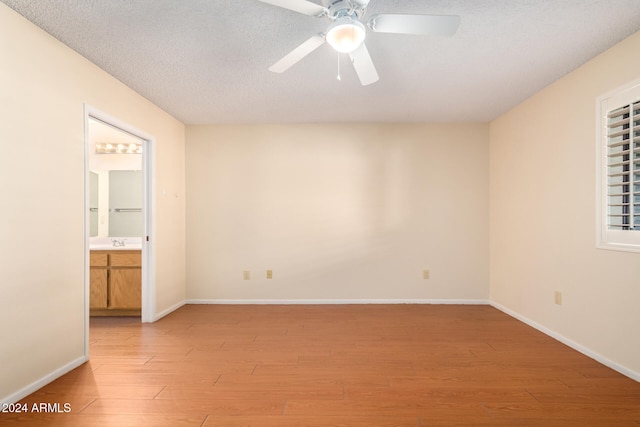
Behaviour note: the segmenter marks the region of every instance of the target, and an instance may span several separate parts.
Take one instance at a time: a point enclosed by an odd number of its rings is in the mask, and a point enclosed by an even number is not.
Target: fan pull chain
[[[340,63],[340,53],[338,53],[338,67],[337,80],[340,81],[341,81]]]

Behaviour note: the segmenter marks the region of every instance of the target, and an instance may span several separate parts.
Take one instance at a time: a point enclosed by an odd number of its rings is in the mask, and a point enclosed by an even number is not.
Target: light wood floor
[[[0,413],[0,425],[65,426],[257,426],[261,427],[484,426],[640,426],[640,384],[611,370],[489,306],[413,305],[233,306],[187,305],[154,324],[141,324],[133,318],[94,318],[91,322],[91,361],[24,399],[22,403],[70,403],[71,413],[15,415]]]

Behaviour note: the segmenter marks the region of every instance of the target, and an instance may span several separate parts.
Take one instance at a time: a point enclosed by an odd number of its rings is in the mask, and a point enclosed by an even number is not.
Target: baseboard
[[[48,374],[36,381],[10,395],[5,397],[0,400],[0,404],[6,404],[15,403],[27,396],[31,394],[62,376],[83,364],[88,360],[85,356],[82,356]]]
[[[640,373],[631,370],[579,344],[560,334],[555,332],[508,308],[491,300],[490,305],[508,315],[517,319],[564,344],[606,366],[636,381],[640,382]]]
[[[183,300],[166,309],[161,312],[156,314],[153,319],[153,322],[157,321],[171,313],[176,310],[180,308],[186,304],[186,300]]]
[[[461,299],[186,299],[185,304],[220,304],[239,305],[243,304],[268,305],[322,305],[329,304],[342,305],[365,304],[446,304],[469,305],[489,305],[489,300]]]

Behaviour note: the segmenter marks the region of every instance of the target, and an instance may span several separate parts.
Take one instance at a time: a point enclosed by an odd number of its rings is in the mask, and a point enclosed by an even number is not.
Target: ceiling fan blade
[[[257,0],[259,1],[290,10],[303,14],[311,16],[321,16],[326,13],[326,9],[322,6],[312,2],[305,0]]]
[[[354,68],[362,85],[365,86],[380,80],[375,67],[367,49],[363,42],[361,46],[349,55],[353,63]]]
[[[269,68],[270,71],[280,73],[285,71],[323,44],[325,41],[324,37],[317,35],[311,37]]]
[[[422,35],[451,36],[456,33],[460,24],[460,16],[425,15],[380,14],[371,17],[368,22],[369,27],[373,32]]]

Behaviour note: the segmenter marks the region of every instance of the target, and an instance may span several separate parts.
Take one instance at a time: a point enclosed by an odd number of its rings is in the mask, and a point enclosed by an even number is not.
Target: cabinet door
[[[107,308],[108,299],[107,272],[106,268],[90,268],[90,308]]]
[[[112,268],[110,276],[110,308],[116,309],[122,308],[141,309],[141,268]]]

